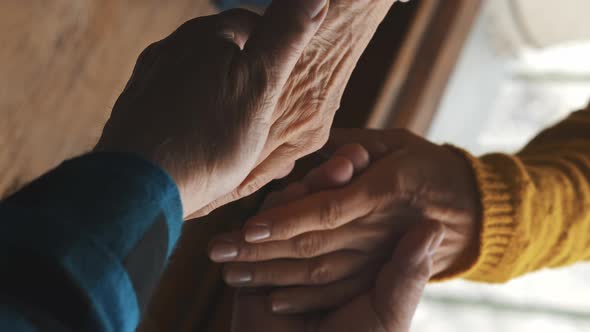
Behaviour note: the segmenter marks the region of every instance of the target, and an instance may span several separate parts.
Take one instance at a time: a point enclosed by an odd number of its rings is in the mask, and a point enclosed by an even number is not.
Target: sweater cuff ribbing
[[[509,275],[504,270],[506,256],[516,231],[514,198],[515,188],[511,188],[512,181],[499,171],[506,168],[494,166],[507,162],[512,164],[511,157],[504,155],[489,155],[478,159],[462,149],[450,147],[454,150],[464,156],[471,166],[476,177],[478,191],[481,204],[481,223],[479,241],[479,252],[475,259],[467,268],[452,277],[457,278],[463,278],[482,282],[495,283],[504,282],[510,279]]]

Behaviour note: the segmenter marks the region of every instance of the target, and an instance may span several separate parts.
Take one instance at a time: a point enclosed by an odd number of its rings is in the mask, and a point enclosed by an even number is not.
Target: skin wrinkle
[[[284,123],[288,123],[288,118],[294,116],[299,116],[303,114],[309,114],[310,118],[320,112],[316,112],[321,106],[322,104],[310,102],[314,100],[322,100],[318,97],[324,89],[314,89],[313,87],[323,81],[325,81],[323,77],[325,74],[313,69],[318,68],[315,64],[309,71],[298,75],[296,83],[290,86],[289,85],[287,98],[283,99],[283,103],[287,103],[290,105],[286,108],[292,111],[283,112],[277,122],[279,124]],[[289,133],[296,132],[298,128],[292,128],[286,133],[289,137]],[[303,105],[307,104],[312,103],[312,107],[303,107]],[[279,128],[286,125],[278,125]]]
[[[385,321],[386,321],[380,312],[378,302],[377,304],[376,292],[372,291],[367,296],[369,305],[370,305],[375,318],[378,323],[378,327],[374,327],[380,329],[376,331],[374,332],[385,332],[387,331]]]
[[[272,14],[259,17],[245,11],[233,11],[191,20],[183,24],[166,38],[148,47],[139,58],[131,79],[116,104],[95,151],[134,152],[157,163],[171,175],[178,184],[186,214],[193,214],[217,198],[231,193],[258,163],[271,127],[270,123],[283,82],[290,74],[292,67],[323,21],[325,13],[313,21],[295,14],[304,8],[294,1],[291,9],[277,4]],[[250,22],[254,20],[267,24],[278,19],[285,23],[276,32],[256,27],[258,33],[254,34],[247,52],[241,51],[239,46],[219,35],[220,29],[242,26],[238,22]],[[247,29],[232,32],[234,38],[249,34]],[[217,186],[203,186],[209,182],[218,182]],[[298,26],[297,31],[290,31],[289,26]],[[208,171],[196,174],[195,169]],[[162,143],[168,148],[162,153]],[[257,187],[265,183],[254,182]],[[205,179],[214,175],[217,179]],[[248,190],[259,189],[250,186]],[[171,158],[179,155],[183,158]]]
[[[256,167],[233,192],[211,203],[200,211],[194,214],[194,217],[201,216],[230,201],[253,192],[278,176],[289,163],[322,147],[328,138],[330,126],[339,107],[342,96],[346,87],[346,83],[365,48],[394,1],[390,0],[364,0],[360,1],[332,0],[326,12],[326,17],[315,36],[304,50],[280,93],[271,97],[278,102],[271,117],[271,126],[267,142],[256,162]],[[292,148],[289,156],[281,157],[286,149],[283,145],[288,142]],[[264,61],[270,61],[271,54],[266,54]],[[271,68],[271,73],[277,68]]]
[[[313,120],[314,114],[311,114],[307,112],[301,112],[303,113],[296,114],[293,116],[294,118],[290,120],[293,124],[293,128],[304,130],[307,126],[308,128],[308,123]],[[317,128],[312,128],[314,129],[308,130],[308,134],[313,134],[313,130]],[[300,102],[304,103],[308,103],[308,101],[303,101],[303,100]]]
[[[463,249],[470,245],[471,234],[474,230],[472,221],[476,209],[471,200],[461,202],[466,198],[472,197],[470,181],[463,185],[449,186],[448,182],[455,182],[464,172],[468,165],[460,155],[443,146],[438,146],[422,140],[405,131],[393,130],[377,135],[375,131],[365,130],[361,131],[347,130],[338,130],[340,138],[346,138],[341,144],[347,142],[361,142],[372,141],[377,138],[387,146],[389,154],[373,161],[372,165],[344,188],[335,189],[334,196],[350,197],[346,200],[360,203],[352,205],[367,209],[361,217],[354,220],[341,220],[342,226],[332,233],[334,240],[332,245],[321,249],[322,253],[346,249],[359,250],[372,257],[378,252],[391,252],[387,247],[397,242],[403,231],[425,217],[429,219],[441,221],[448,230],[448,237],[443,243],[435,258],[434,272],[446,271],[457,263],[457,270],[463,267]],[[301,233],[301,228],[292,233],[288,230],[280,230],[275,234],[277,238],[283,238],[280,233],[295,235]],[[333,211],[315,212],[313,219],[322,220],[322,215],[330,215]],[[348,241],[346,232],[360,236],[359,242]],[[288,202],[281,211],[278,205],[274,211],[277,216],[288,211]],[[316,208],[324,204],[327,198],[322,195],[318,195]],[[322,230],[309,230],[305,232],[332,232],[325,229],[335,227],[327,223]],[[442,170],[430,161],[443,160],[446,167]],[[365,266],[379,266],[379,262],[373,262],[368,259]],[[290,217],[284,221],[286,226],[291,223]],[[278,253],[277,258],[291,255]],[[264,219],[264,211],[258,218]],[[435,209],[427,209],[434,204]],[[277,220],[268,215],[269,220]],[[351,198],[352,192],[357,198]],[[465,207],[472,205],[471,209]]]
[[[355,67],[351,66],[347,66],[345,59],[351,56],[352,50],[348,47],[347,50],[342,53],[341,59],[336,66],[329,76],[326,84],[329,86],[334,85],[338,86],[337,82],[341,81],[345,77],[349,77],[352,73]],[[340,85],[337,89],[337,94],[335,95],[341,96],[344,92],[346,88],[346,85]],[[339,102],[340,98],[338,98],[336,102],[335,107],[337,110],[341,104]]]
[[[339,69],[347,65],[351,67],[350,72],[353,67],[350,63],[350,42],[352,34],[347,24],[342,26],[346,27],[346,34],[349,38],[336,38],[337,44],[326,47],[322,46],[320,42],[314,42],[312,50],[305,52],[303,59],[296,65],[295,72],[300,72],[295,79],[293,84],[288,84],[285,96],[280,103],[290,103],[289,109],[306,110],[305,112],[284,112],[280,118],[278,123],[285,123],[284,115],[296,114],[300,119],[309,114],[309,121],[314,120],[314,115],[309,113],[320,113],[310,111],[318,108],[327,98],[318,95],[328,95],[331,90],[335,87],[336,95],[341,95],[343,89],[333,77],[342,70]],[[331,50],[323,57],[323,61],[320,61],[320,55],[327,50]],[[321,89],[313,89],[313,85],[322,85]],[[303,105],[311,103],[317,107],[306,107]],[[342,45],[346,45],[346,51],[342,52]],[[299,132],[295,126],[291,132]],[[300,127],[307,126],[305,122]],[[318,102],[309,102],[317,99]],[[315,94],[315,96],[310,96],[310,94]],[[308,70],[303,71],[304,67]]]

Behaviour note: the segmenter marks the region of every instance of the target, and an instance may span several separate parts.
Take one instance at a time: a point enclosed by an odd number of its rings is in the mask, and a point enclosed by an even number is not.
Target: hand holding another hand
[[[198,18],[185,23],[170,36],[149,46],[139,58],[130,81],[116,103],[97,146],[96,151],[115,151],[136,153],[155,162],[167,170],[176,181],[181,192],[185,217],[200,217],[220,206],[253,193],[269,182],[288,173],[296,160],[321,148],[327,140],[332,121],[349,78],[362,53],[395,0],[274,0],[263,17],[244,10],[232,10],[213,16]]]
[[[335,130],[330,145],[337,146],[351,142],[360,142],[370,153],[373,162],[366,170],[356,169],[358,175],[347,185],[331,183],[328,190],[323,188],[294,197],[284,197],[285,202],[262,212],[247,222],[242,232],[219,237],[223,242],[213,241],[211,256],[215,261],[232,262],[225,267],[226,282],[243,287],[272,286],[298,286],[291,288],[278,288],[271,293],[271,301],[289,301],[292,307],[284,312],[303,312],[335,307],[361,293],[369,287],[388,255],[409,227],[424,220],[436,220],[445,227],[445,240],[434,255],[433,273],[440,275],[466,268],[478,253],[479,199],[472,170],[464,158],[450,147],[435,145],[402,130],[380,131],[353,129],[349,130]]]
[[[195,217],[204,215],[218,207],[253,193],[271,181],[287,174],[292,168],[295,161],[321,148],[327,142],[335,113],[339,109],[341,99],[348,82],[356,65],[380,24],[396,0],[330,0],[328,9],[325,19],[303,52],[280,94],[273,116],[268,138],[255,168],[248,176],[234,191],[215,201],[194,215]],[[289,24],[289,20],[284,20],[279,16],[274,16],[275,20],[266,25],[266,29],[273,30],[277,27]],[[306,2],[302,0],[284,0],[284,2]],[[275,0],[273,4],[282,2]]]
[[[276,331],[289,332],[309,331],[319,332],[362,331],[405,332],[409,331],[413,315],[432,270],[432,257],[444,236],[443,229],[439,223],[426,219],[414,225],[403,237],[392,255],[388,253],[383,265],[366,289],[329,310],[309,315],[276,315],[276,313],[293,312],[292,302],[271,301],[269,306],[267,290],[242,288],[237,291],[232,320],[232,331]],[[300,182],[292,184],[282,192],[272,195],[266,200],[265,210],[315,191],[345,184],[350,180],[354,172],[358,172],[367,166],[368,158],[367,152],[359,145],[348,145],[338,149],[330,160],[312,171]],[[294,271],[278,271],[274,271],[285,275]]]
[[[238,290],[235,301],[232,322],[232,331],[239,332],[270,331],[293,332],[307,331],[312,332],[409,332],[413,316],[432,271],[432,255],[437,249],[443,237],[442,228],[438,222],[424,221],[413,226],[400,241],[392,256],[389,256],[371,286],[367,290],[332,310],[308,315],[277,315],[268,308],[266,294],[262,291]]]
[[[130,80],[116,103],[95,151],[132,152],[155,162],[167,170],[177,183],[182,197],[185,217],[236,189],[263,157],[263,151],[268,143],[271,127],[277,116],[279,98],[292,71],[309,42],[325,18],[327,8],[325,0],[308,0],[302,1],[276,0],[263,18],[245,10],[231,10],[217,15],[197,18],[185,23],[169,36],[151,45],[140,55]]]

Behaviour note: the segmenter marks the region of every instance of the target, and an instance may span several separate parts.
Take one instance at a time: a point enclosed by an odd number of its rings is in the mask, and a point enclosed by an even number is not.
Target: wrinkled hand
[[[335,113],[339,107],[342,95],[355,66],[381,22],[396,0],[330,0],[328,13],[319,30],[304,51],[280,95],[278,105],[273,115],[269,136],[254,170],[240,186],[230,194],[214,202],[193,216],[205,215],[217,207],[253,193],[269,182],[286,174],[293,166],[294,161],[321,148],[328,138]],[[269,25],[269,30],[285,24],[277,20],[274,26]]]
[[[334,307],[366,290],[389,252],[409,225],[426,218],[440,221],[445,226],[446,236],[441,248],[435,253],[433,273],[438,274],[461,269],[477,254],[479,202],[472,172],[466,161],[449,147],[438,146],[401,130],[381,131],[354,129],[350,130],[335,130],[331,144],[337,146],[350,142],[358,142],[368,149],[373,160],[371,166],[346,186],[333,182],[328,185],[333,190],[315,190],[317,193],[296,196],[281,194],[284,201],[292,201],[262,212],[247,223],[242,234],[237,233],[221,236],[225,240],[223,247],[217,240],[213,242],[210,254],[213,260],[223,262],[242,262],[226,265],[225,280],[234,286],[301,286],[272,291],[271,298],[291,302],[290,312],[302,312]]]
[[[431,275],[432,265],[432,253],[436,251],[445,234],[440,223],[426,220],[416,225],[402,238],[394,252],[381,269],[371,288],[336,309],[310,315],[281,316],[273,314],[267,304],[264,291],[239,290],[236,296],[232,325],[232,331],[246,332],[253,331],[262,332],[266,331],[297,332],[303,331],[316,332],[339,332],[343,331],[356,332],[405,332],[409,331],[413,315],[421,297],[424,288]],[[272,302],[273,311],[281,306],[281,302]]]
[[[275,112],[284,108],[279,99],[292,72],[308,43],[325,18],[327,7],[324,0],[275,0],[264,17],[242,10],[234,10],[212,16],[197,18],[187,22],[166,38],[149,46],[139,57],[132,76],[116,103],[95,151],[115,151],[135,153],[155,162],[168,171],[178,185],[186,217],[238,187],[266,154],[265,149],[273,135],[282,134],[273,125],[281,115]]]

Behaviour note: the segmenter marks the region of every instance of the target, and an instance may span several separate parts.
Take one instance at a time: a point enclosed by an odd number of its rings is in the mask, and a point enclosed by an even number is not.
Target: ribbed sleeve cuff
[[[476,158],[464,150],[454,147],[449,147],[464,156],[471,166],[476,177],[478,191],[480,196],[481,208],[481,222],[479,242],[479,252],[474,261],[466,265],[466,268],[450,277],[468,279],[474,281],[496,283],[504,282],[510,279],[510,274],[505,271],[509,249],[516,232],[515,203],[515,193],[517,189],[511,185],[515,181],[506,175],[507,169],[514,168],[515,164],[509,155],[488,155],[481,158]]]

